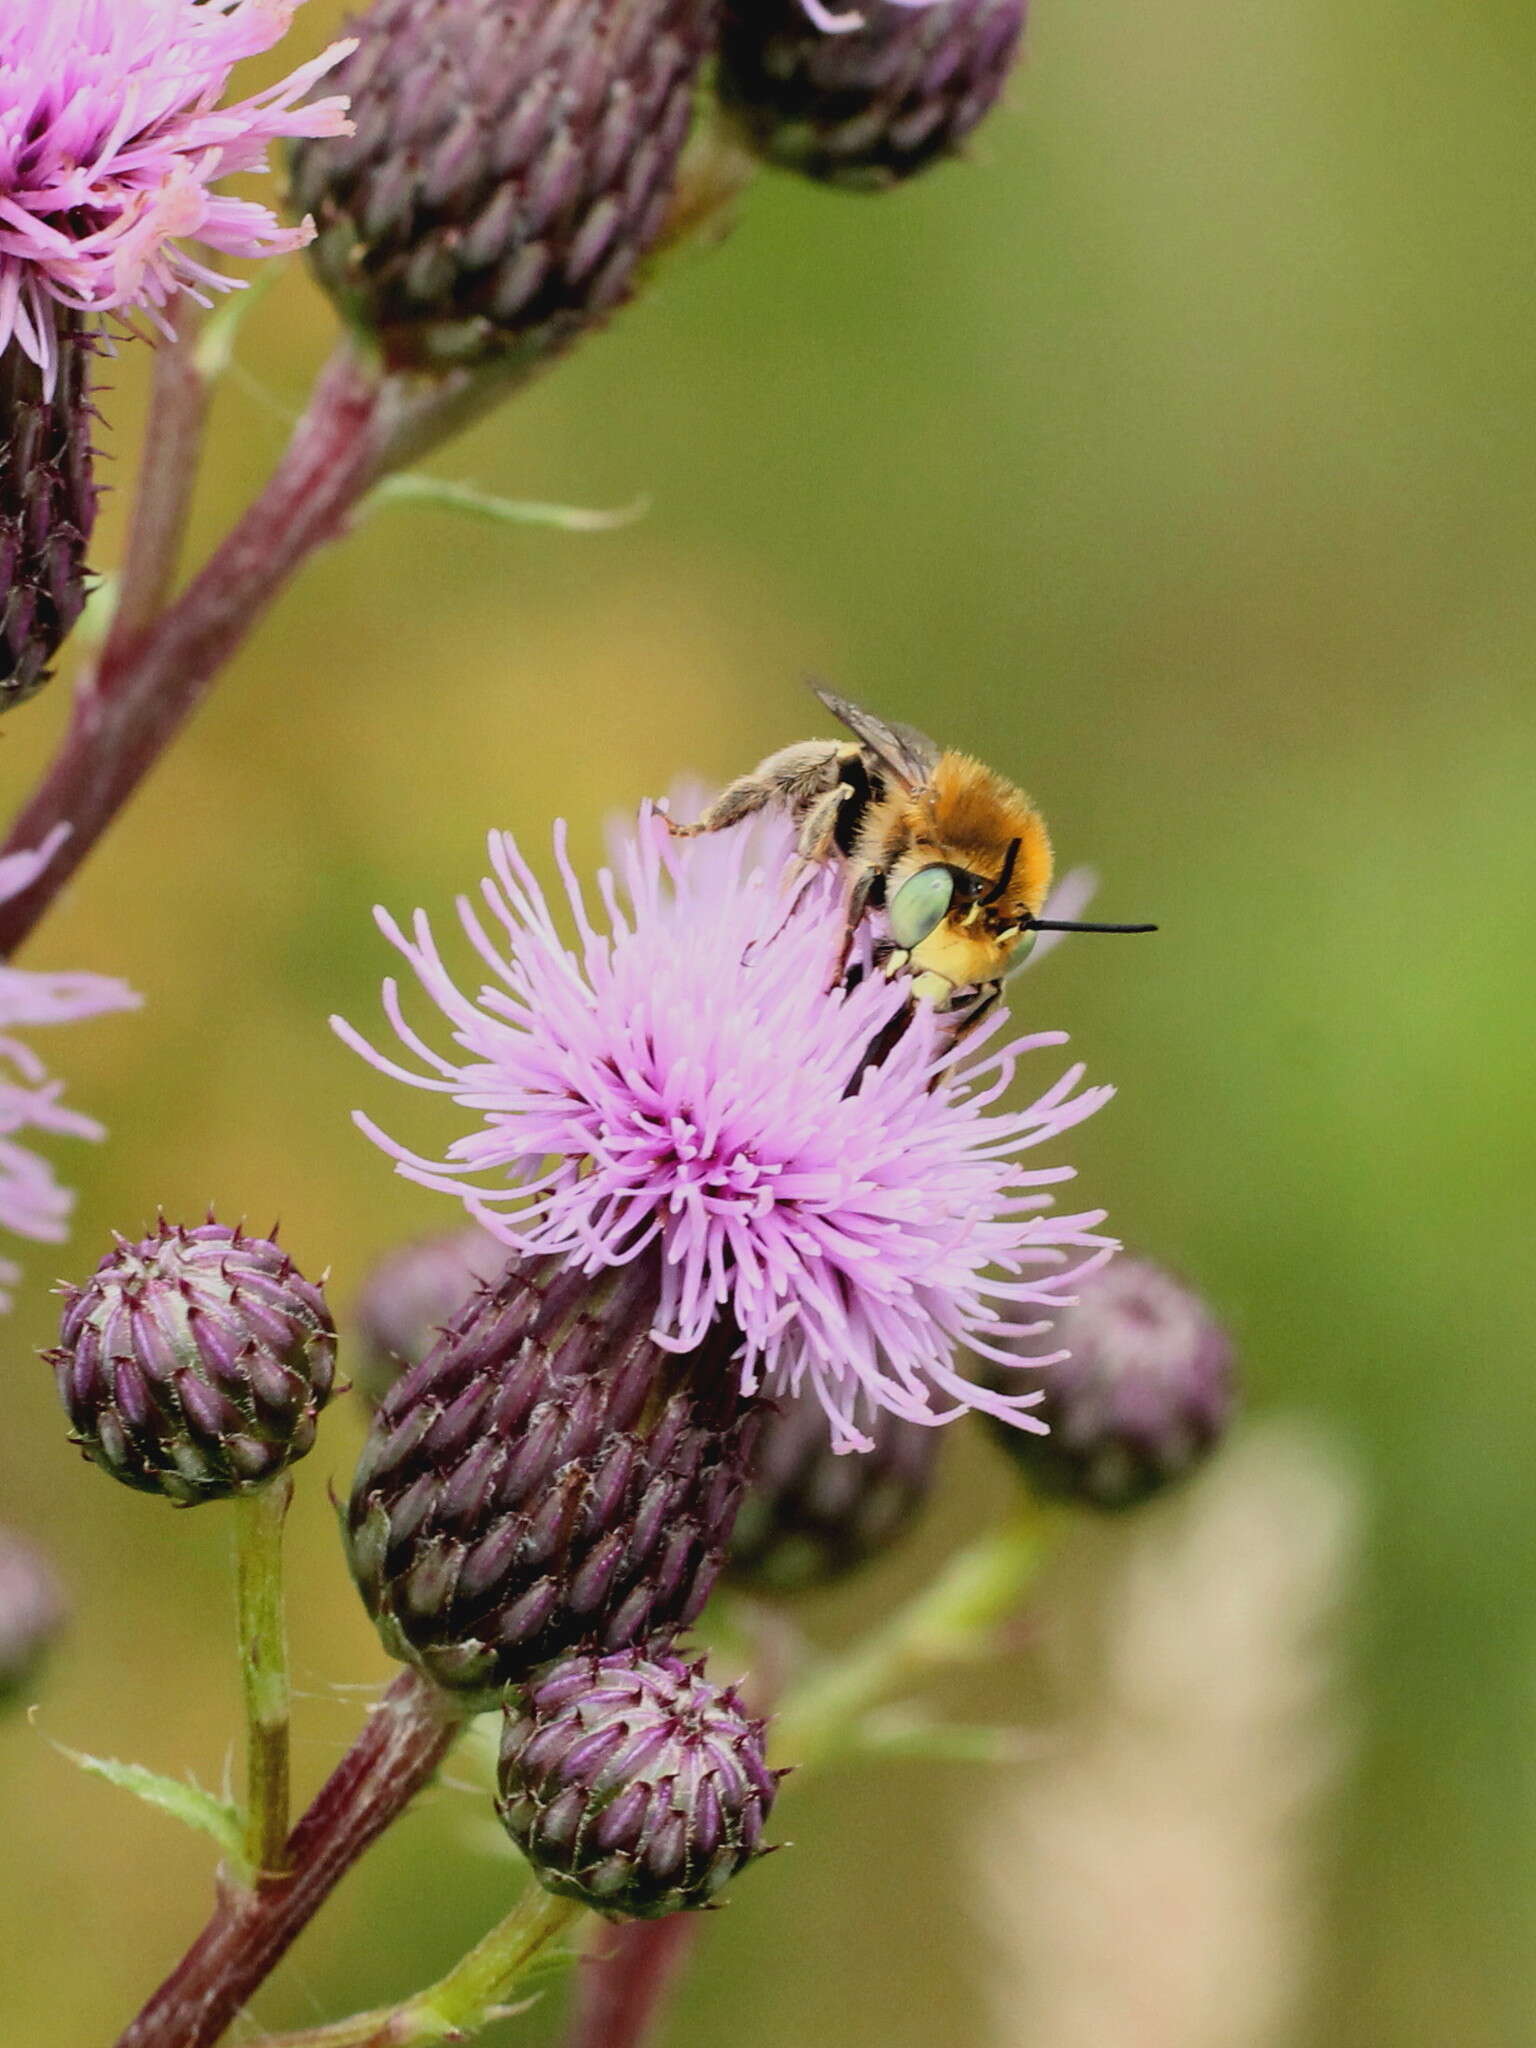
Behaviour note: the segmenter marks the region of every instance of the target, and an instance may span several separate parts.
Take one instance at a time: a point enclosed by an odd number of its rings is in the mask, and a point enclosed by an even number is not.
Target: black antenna
[[[1015,837],[1009,844],[1001,872],[993,887],[977,899],[982,904],[990,904],[999,900],[1005,893],[1011,881],[1021,846],[1021,839]]]
[[[1024,921],[1026,929],[1042,931],[1075,932],[1121,934],[1134,934],[1155,932],[1160,928],[1154,924],[1128,924],[1090,923],[1046,920],[1030,917]]]

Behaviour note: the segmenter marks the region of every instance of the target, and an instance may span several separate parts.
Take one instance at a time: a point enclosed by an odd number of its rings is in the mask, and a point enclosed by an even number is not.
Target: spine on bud
[[[293,203],[318,223],[313,255],[320,277],[348,317],[376,338],[390,367],[431,369],[551,355],[605,318],[632,293],[641,263],[663,234],[701,66],[713,43],[714,0],[378,0],[354,25],[359,45],[335,76],[351,100],[353,135],[299,143],[293,154]]]
[[[831,35],[813,23],[799,0],[725,0],[718,82],[722,96],[761,155],[777,165],[834,185],[880,190],[911,176],[958,150],[1000,97],[1016,58],[1025,23],[1026,0],[945,0],[945,4],[916,8],[870,0],[862,27]]]
[[[649,1336],[659,1294],[660,1270],[653,1254],[612,1275],[585,1276],[548,1261],[520,1263],[468,1305],[421,1363],[403,1375],[381,1403],[355,1477],[346,1523],[354,1577],[389,1651],[451,1691],[489,1698],[573,1649],[616,1650],[682,1630],[697,1615],[715,1582],[741,1497],[759,1410],[736,1391],[735,1330],[724,1327],[688,1358],[665,1352]]]
[[[93,344],[73,316],[59,316],[53,339],[54,382],[50,392],[40,369],[14,340],[0,354],[0,712],[27,700],[49,680],[54,659],[83,610],[88,588],[86,553],[94,526],[97,502],[88,371]]]

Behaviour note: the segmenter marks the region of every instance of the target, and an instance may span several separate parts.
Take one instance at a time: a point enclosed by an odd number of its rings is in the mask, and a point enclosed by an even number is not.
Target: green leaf
[[[47,1737],[55,1750],[88,1773],[133,1794],[142,1801],[172,1815],[186,1825],[210,1835],[227,1855],[238,1861],[243,1852],[241,1815],[238,1808],[189,1782],[163,1776],[143,1766],[81,1752]]]
[[[545,527],[574,534],[610,531],[634,522],[649,510],[649,501],[643,497],[624,507],[609,510],[591,509],[538,501],[522,501],[503,498],[467,483],[456,483],[419,472],[408,471],[384,478],[369,494],[361,508],[367,512],[392,504],[422,503],[494,524]]]

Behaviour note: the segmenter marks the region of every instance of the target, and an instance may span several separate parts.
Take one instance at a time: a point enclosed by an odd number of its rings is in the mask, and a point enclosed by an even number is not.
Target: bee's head
[[[999,874],[989,877],[952,861],[914,859],[896,872],[887,890],[887,915],[896,956],[904,956],[921,993],[941,1001],[960,988],[982,986],[1003,980],[1026,962],[1041,930],[1148,931],[1156,927],[1058,923],[1038,917],[1041,894],[1019,879],[1021,839],[1009,842]]]

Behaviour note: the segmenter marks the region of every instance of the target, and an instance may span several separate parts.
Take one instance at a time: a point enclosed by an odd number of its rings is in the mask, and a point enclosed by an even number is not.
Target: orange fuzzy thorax
[[[1043,819],[1025,794],[1005,778],[971,756],[947,751],[936,766],[929,787],[920,799],[930,840],[939,857],[971,871],[994,877],[1001,872],[1010,842],[1021,841],[1008,892],[995,907],[997,925],[1006,925],[1040,913],[1049,889],[1053,864],[1050,839]]]

